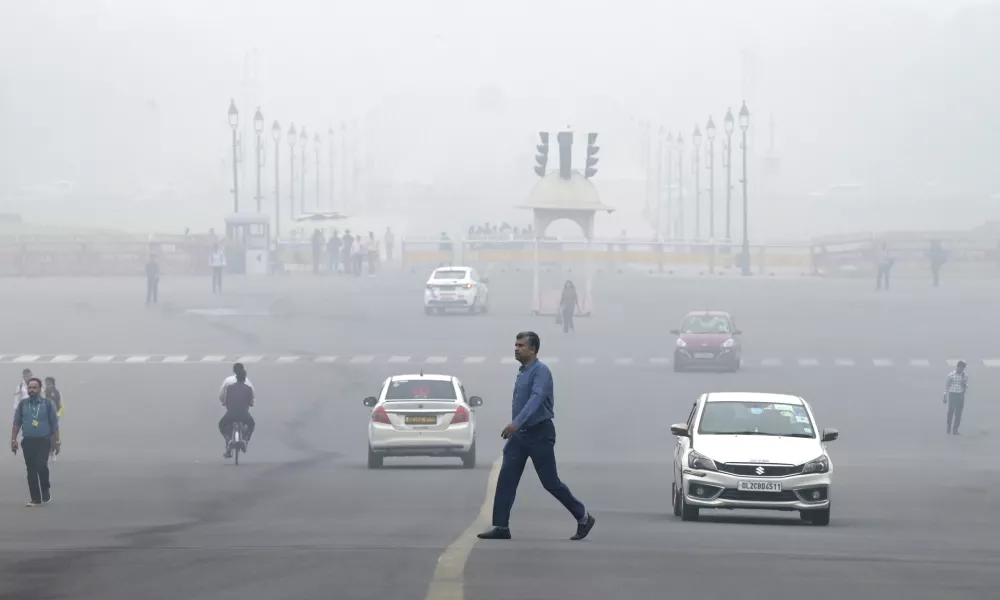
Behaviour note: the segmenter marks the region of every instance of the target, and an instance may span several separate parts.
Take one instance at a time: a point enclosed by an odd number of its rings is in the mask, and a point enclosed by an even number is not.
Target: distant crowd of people
[[[324,271],[331,274],[349,274],[359,277],[364,273],[366,266],[368,277],[375,277],[381,267],[383,252],[387,263],[394,260],[395,235],[388,226],[379,240],[371,230],[365,235],[360,233],[354,234],[348,229],[341,235],[335,228],[327,239],[322,230],[316,228],[311,237],[313,265],[313,272],[318,274]]]
[[[486,223],[476,226],[470,226],[467,233],[468,240],[522,240],[533,239],[534,233],[532,226],[530,224],[522,228],[505,223],[499,224],[501,225]]]

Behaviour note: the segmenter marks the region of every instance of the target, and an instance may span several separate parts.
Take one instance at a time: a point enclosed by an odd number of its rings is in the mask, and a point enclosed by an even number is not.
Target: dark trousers
[[[51,448],[50,438],[22,438],[21,447],[27,471],[27,478],[31,502],[40,503],[43,499],[43,495],[47,496],[50,487],[49,470],[47,463]]]
[[[561,311],[561,317],[564,333],[575,329],[574,325],[575,307],[564,307],[560,309]]]
[[[878,265],[876,289],[882,289],[884,284],[884,289],[889,290],[890,274],[891,265]]]
[[[931,266],[933,282],[934,288],[939,286],[940,265],[933,265]]]
[[[220,420],[218,425],[220,432],[228,444],[231,432],[231,427],[233,423],[242,422],[246,424],[246,434],[244,439],[249,441],[255,429],[255,422],[249,411],[235,411],[227,412]]]
[[[947,431],[950,433],[957,433],[961,423],[965,399],[965,394],[961,393],[949,392],[948,397],[947,420]]]
[[[153,278],[147,278],[147,291],[146,302],[147,304],[154,303],[158,303],[158,289],[159,277]]]
[[[585,506],[574,497],[567,486],[559,480],[554,450],[556,438],[555,427],[550,419],[528,429],[519,431],[509,438],[504,448],[502,462],[495,493],[492,523],[498,527],[508,527],[510,514],[515,499],[517,488],[529,457],[541,482],[545,489],[561,502],[578,522],[586,516]]]
[[[213,292],[222,292],[223,274],[223,267],[212,267],[212,288]]]

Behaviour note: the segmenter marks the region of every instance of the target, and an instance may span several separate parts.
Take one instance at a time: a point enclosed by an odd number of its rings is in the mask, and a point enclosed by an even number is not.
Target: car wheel
[[[675,483],[672,483],[672,505],[673,513],[675,517],[681,517],[681,508],[679,502],[679,496],[677,492],[676,485]]]
[[[481,313],[485,314],[488,313],[489,309],[489,299],[488,295],[487,295],[481,307]]]
[[[686,500],[682,491],[678,490],[678,494],[680,509],[680,514],[682,521],[697,521],[700,513],[699,508],[687,504]]]
[[[804,517],[814,526],[825,526],[829,525],[830,519],[830,507],[824,508],[826,509],[807,511],[801,511],[809,514],[808,517]]]
[[[731,368],[731,372],[739,372],[741,369],[741,358],[737,358]]]
[[[468,452],[463,455],[462,458],[463,468],[468,469],[474,469],[476,465],[476,445],[474,441]]]
[[[380,469],[383,465],[383,456],[376,453],[369,446],[368,453],[368,469]]]

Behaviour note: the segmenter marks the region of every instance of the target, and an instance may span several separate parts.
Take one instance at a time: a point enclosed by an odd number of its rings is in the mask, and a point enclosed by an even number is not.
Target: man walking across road
[[[225,252],[216,244],[210,257],[209,264],[212,270],[212,289],[213,293],[222,293],[223,272],[227,262]]]
[[[964,409],[965,396],[968,383],[968,376],[965,372],[966,364],[963,360],[956,364],[955,370],[950,373],[947,379],[943,402],[947,405],[947,434],[958,435]]]
[[[145,271],[147,283],[147,290],[146,305],[158,303],[158,287],[160,276],[160,268],[155,255],[151,254],[145,267]]]
[[[28,398],[21,401],[15,411],[10,442],[11,451],[16,453],[19,448],[17,438],[19,430],[22,435],[20,446],[26,464],[30,501],[26,506],[35,507],[51,501],[48,462],[50,451],[54,446],[55,454],[59,454],[61,447],[58,416],[54,404],[41,396],[42,382],[36,378],[31,378],[28,384]]]
[[[29,397],[27,386],[28,386],[28,382],[33,376],[31,369],[23,369],[22,374],[22,378],[19,383],[14,392],[13,408],[16,409],[21,401]]]
[[[521,363],[514,387],[512,408],[513,420],[501,431],[501,437],[507,440],[503,450],[503,457],[496,488],[491,528],[477,535],[481,539],[510,539],[509,519],[517,488],[527,462],[530,458],[543,487],[565,506],[577,522],[577,529],[571,540],[582,540],[589,534],[596,522],[580,501],[575,498],[565,484],[559,479],[554,451],[556,436],[554,424],[554,382],[548,366],[536,359],[541,342],[536,332],[526,331],[517,334],[515,342],[515,359]]]

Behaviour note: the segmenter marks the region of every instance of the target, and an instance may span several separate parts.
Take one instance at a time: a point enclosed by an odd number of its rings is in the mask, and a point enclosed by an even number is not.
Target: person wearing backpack
[[[26,506],[35,507],[51,502],[48,460],[50,450],[54,447],[55,454],[60,454],[61,448],[57,410],[52,401],[41,396],[42,382],[39,378],[31,378],[27,383],[28,397],[20,401],[15,411],[10,442],[11,451],[16,454],[18,447],[17,435],[19,431],[22,436],[20,446],[26,464],[28,484],[31,501]]]

